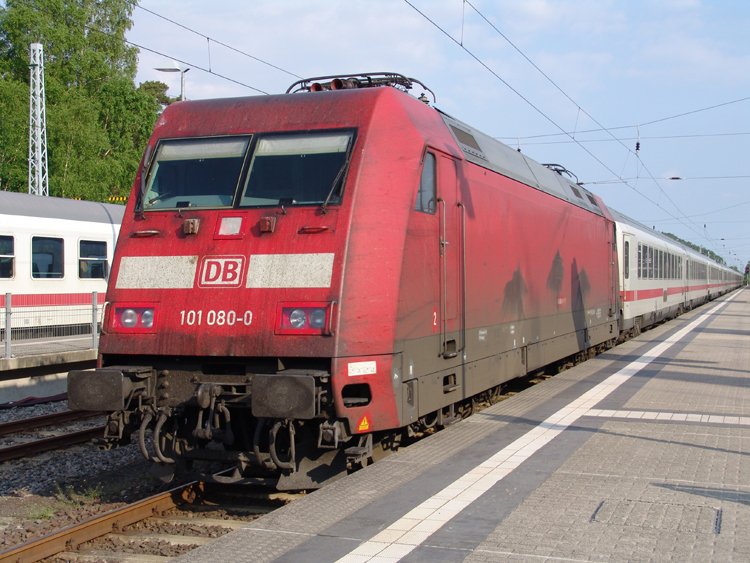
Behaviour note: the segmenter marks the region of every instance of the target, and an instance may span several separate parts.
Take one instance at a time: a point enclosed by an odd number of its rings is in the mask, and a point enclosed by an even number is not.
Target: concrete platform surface
[[[334,483],[182,557],[179,561],[281,561],[406,562],[567,561],[750,561],[750,290],[743,289],[654,329],[602,355],[470,417],[378,463]]]

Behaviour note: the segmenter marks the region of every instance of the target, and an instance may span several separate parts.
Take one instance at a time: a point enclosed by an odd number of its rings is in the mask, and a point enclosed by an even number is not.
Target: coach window
[[[14,240],[13,236],[5,235],[0,235],[0,278],[12,278],[14,275]]]
[[[638,280],[643,279],[643,245],[640,243],[638,243]]]
[[[424,163],[417,195],[415,210],[425,213],[434,214],[436,210],[436,163],[434,153],[426,152],[424,159]]]
[[[656,273],[656,251],[653,247],[649,247],[649,279],[655,279]]]
[[[656,251],[652,247],[648,247],[649,274],[648,279],[655,279],[656,265]]]
[[[629,262],[630,264],[629,248],[630,246],[629,241],[625,241],[624,246],[624,251],[623,260],[624,264],[623,266],[625,279],[629,279]]]
[[[103,241],[93,241],[81,240],[79,244],[79,278],[106,279],[108,267],[107,260],[107,243]]]
[[[59,238],[43,237],[32,237],[32,277],[37,279],[42,278],[62,278],[64,274],[63,261],[64,256],[63,247],[63,239]]]
[[[658,252],[659,267],[658,272],[658,279],[665,279],[665,255],[664,251],[660,250]]]

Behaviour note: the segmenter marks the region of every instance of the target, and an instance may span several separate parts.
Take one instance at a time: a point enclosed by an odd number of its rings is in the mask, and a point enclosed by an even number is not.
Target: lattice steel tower
[[[48,179],[45,98],[43,51],[42,43],[31,43],[30,48],[30,99],[29,122],[29,179],[28,190],[30,194],[49,196]]]

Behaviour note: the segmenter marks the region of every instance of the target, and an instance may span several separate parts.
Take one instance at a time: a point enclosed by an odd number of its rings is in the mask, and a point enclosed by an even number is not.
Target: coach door
[[[442,356],[447,359],[456,357],[463,348],[464,328],[463,324],[462,273],[461,263],[463,242],[462,230],[462,209],[457,198],[458,189],[455,159],[436,152],[437,163],[438,197],[438,210],[440,225],[439,239],[440,257],[440,297]]]
[[[636,285],[638,264],[637,255],[637,243],[633,235],[626,233],[623,236],[622,267],[620,285],[623,289],[621,297],[625,302],[630,302],[633,298]]]

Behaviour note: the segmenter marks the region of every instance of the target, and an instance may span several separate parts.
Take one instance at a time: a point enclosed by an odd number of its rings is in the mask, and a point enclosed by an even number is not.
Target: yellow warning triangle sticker
[[[368,419],[366,415],[361,418],[358,424],[358,431],[361,432],[368,431],[370,427],[370,424]]]

